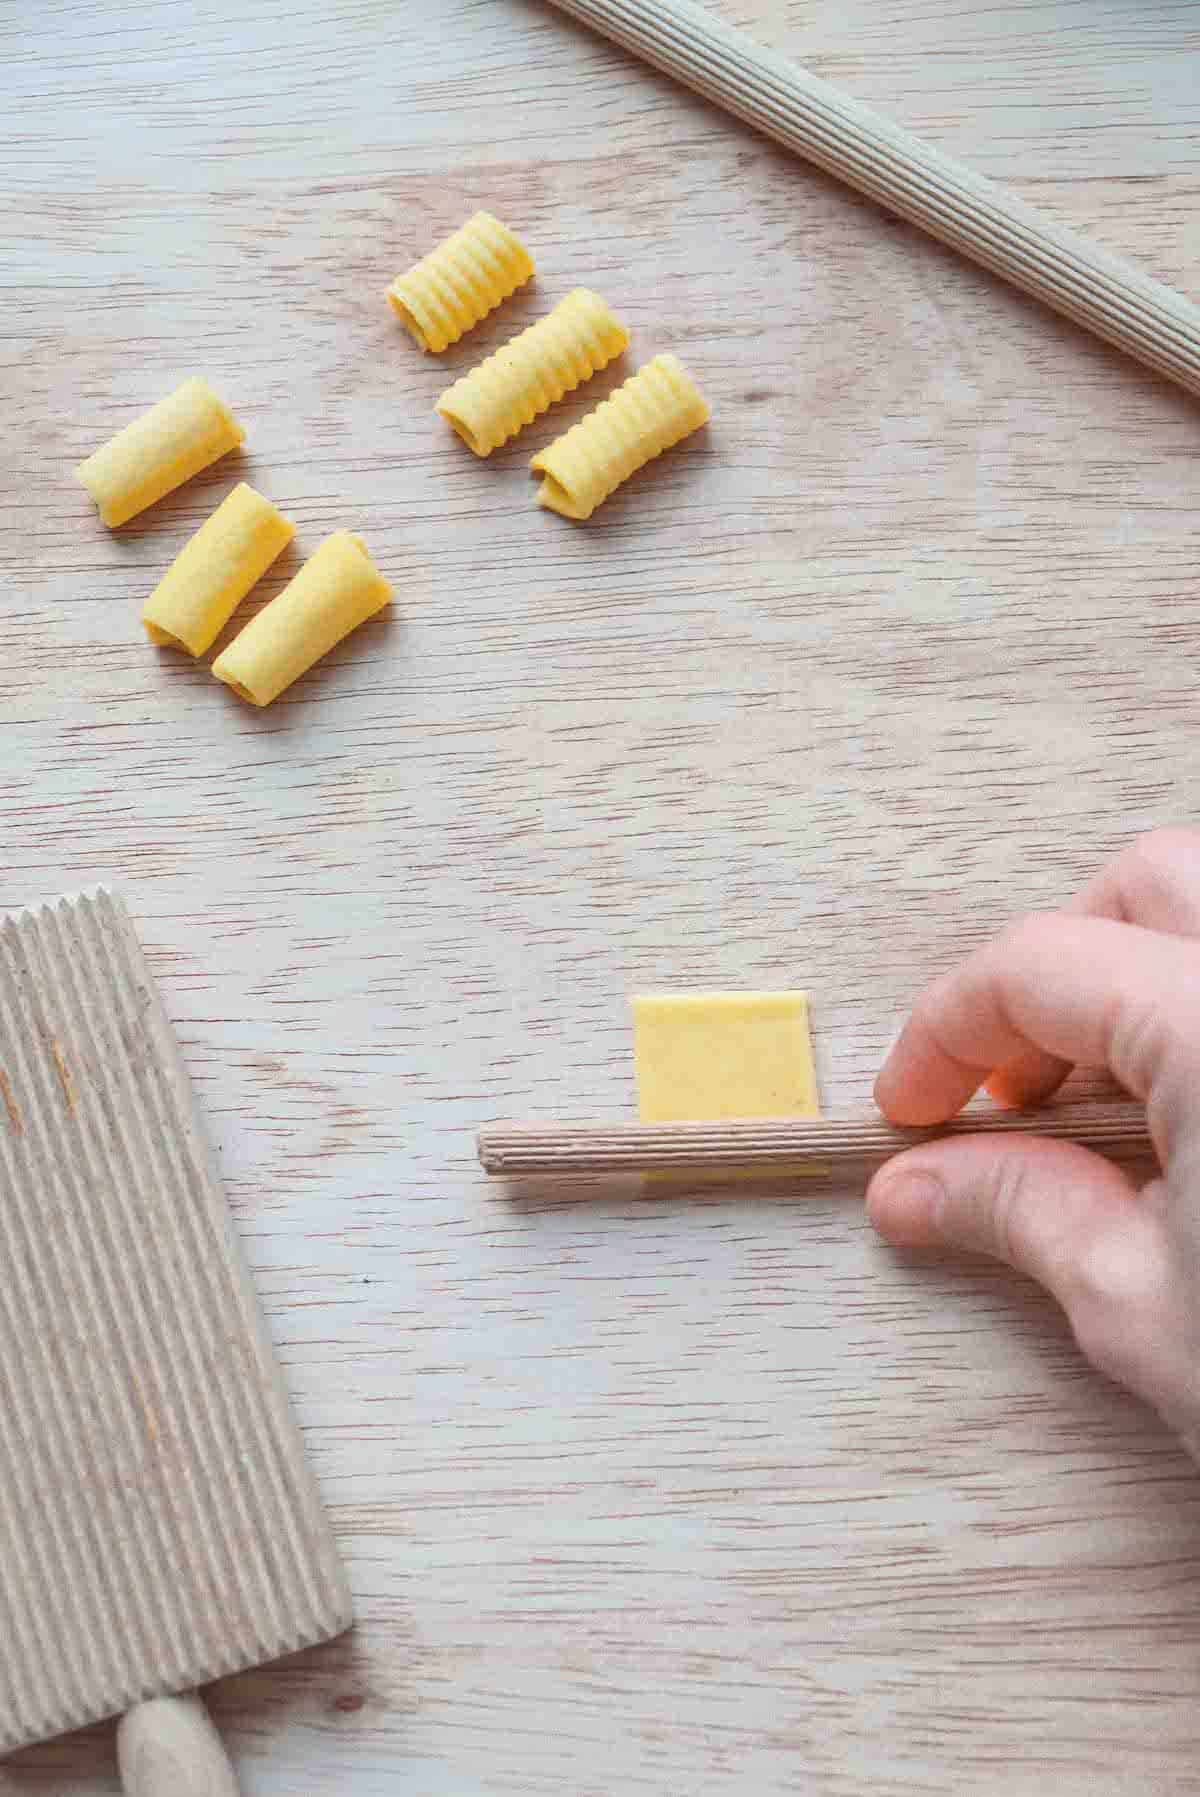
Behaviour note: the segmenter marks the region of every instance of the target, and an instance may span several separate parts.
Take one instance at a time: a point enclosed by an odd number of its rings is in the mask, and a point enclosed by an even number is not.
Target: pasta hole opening
[[[476,434],[468,424],[451,410],[439,407],[440,414],[450,425],[456,434],[472,452],[478,455],[485,453]]]
[[[429,350],[429,344],[425,333],[420,323],[407,304],[393,292],[389,292],[388,298],[395,313],[418,346],[424,350]]]
[[[242,699],[256,705],[258,701],[253,693],[244,685],[240,681],[230,680],[226,682],[232,691]]]
[[[558,511],[567,517],[579,518],[579,507],[569,489],[551,473],[542,469],[542,485],[538,494],[539,502],[548,508]]]
[[[189,653],[193,653],[188,646],[182,639],[149,620],[144,620],[144,626],[149,639],[156,647],[165,647],[179,650]]]

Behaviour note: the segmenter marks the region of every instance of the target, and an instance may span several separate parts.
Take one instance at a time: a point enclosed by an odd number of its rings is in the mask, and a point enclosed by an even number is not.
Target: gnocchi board
[[[68,1731],[338,1636],[352,1623],[349,1590],[260,1315],[166,1016],[122,900],[105,889],[0,918],[0,1601],[0,1753]]]
[[[1197,1762],[1196,1475],[1161,1427],[1084,1368],[1052,1307],[1021,1281],[980,1264],[907,1265],[871,1239],[856,1191],[796,1208],[744,1199],[506,1203],[473,1163],[477,1127],[500,1116],[633,1115],[628,995],[635,990],[810,988],[823,1103],[862,1107],[891,1031],[922,981],[1023,909],[1055,903],[1141,829],[1196,817],[1196,406],[532,0],[450,0],[438,10],[377,0],[212,0],[202,8],[60,2],[7,11],[8,338],[0,351],[13,453],[0,468],[1,669],[0,906],[119,880],[169,1008],[347,1565],[359,1623],[351,1637],[216,1687],[210,1704],[253,1797],[586,1795],[912,1797],[969,1790],[984,1797],[1189,1797]],[[1190,294],[1200,293],[1193,0],[1055,0],[974,8],[925,0],[713,0],[723,15]],[[713,425],[577,528],[537,512],[526,459],[622,374],[617,364],[482,466],[431,412],[446,384],[577,285],[599,290],[631,326],[634,353],[679,352],[714,405]],[[396,603],[262,715],[141,635],[140,605],[180,547],[240,477],[298,521],[269,594],[333,528],[360,529]],[[200,368],[248,426],[241,468],[218,468],[110,537],[69,472],[117,426]],[[389,281],[482,203],[525,229],[543,274],[444,358],[421,357],[385,306]],[[91,1730],[0,1762],[2,1797],[112,1797],[106,1735]]]

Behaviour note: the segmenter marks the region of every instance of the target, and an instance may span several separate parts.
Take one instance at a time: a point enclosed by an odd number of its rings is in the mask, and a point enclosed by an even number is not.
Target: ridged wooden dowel
[[[787,59],[765,49],[689,0],[554,0],[560,8],[660,68],[773,138],[1196,394],[1200,394],[1200,308],[1126,262],[1055,224],[1040,212]]]
[[[713,1175],[804,1168],[834,1176],[867,1173],[901,1149],[943,1136],[977,1135],[981,1133],[1030,1134],[1073,1141],[1115,1160],[1143,1161],[1151,1155],[1144,1110],[1135,1104],[1067,1104],[1031,1112],[971,1112],[936,1130],[900,1130],[875,1114],[825,1118],[818,1121],[781,1119],[650,1124],[627,1123],[495,1123],[478,1133],[478,1155],[486,1172],[493,1177],[565,1176],[647,1172],[681,1172]]]

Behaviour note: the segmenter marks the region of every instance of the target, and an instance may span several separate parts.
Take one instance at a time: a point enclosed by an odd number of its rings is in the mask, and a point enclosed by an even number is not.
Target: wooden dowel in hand
[[[1200,308],[1119,257],[1084,238],[795,63],[763,47],[692,0],[554,0],[559,7],[837,177],[1187,389],[1200,395]]]
[[[710,1176],[807,1172],[834,1178],[863,1177],[901,1149],[943,1136],[977,1135],[982,1133],[1033,1134],[1075,1142],[1117,1161],[1143,1162],[1153,1158],[1143,1107],[1129,1103],[1077,1103],[1048,1107],[1040,1111],[971,1111],[938,1130],[900,1130],[874,1114],[824,1118],[820,1120],[768,1119],[658,1124],[618,1123],[495,1123],[479,1131],[478,1158],[489,1176],[507,1178],[670,1172]]]

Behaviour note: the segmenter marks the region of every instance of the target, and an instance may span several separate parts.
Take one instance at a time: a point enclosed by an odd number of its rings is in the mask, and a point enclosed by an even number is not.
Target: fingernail
[[[909,1168],[875,1180],[870,1191],[871,1218],[889,1240],[900,1245],[924,1245],[937,1238],[937,1213],[946,1192],[942,1182],[934,1173]]]

